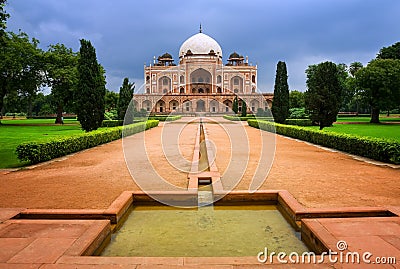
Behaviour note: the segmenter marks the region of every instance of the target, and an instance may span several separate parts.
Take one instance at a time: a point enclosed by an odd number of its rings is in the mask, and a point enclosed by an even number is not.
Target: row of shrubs
[[[158,126],[159,121],[155,120],[149,120],[149,121],[131,124],[132,125],[121,126],[105,129],[101,129],[94,131],[77,135],[66,137],[53,139],[53,140],[45,142],[30,142],[21,144],[17,146],[16,151],[17,157],[22,161],[28,161],[32,164],[50,160],[59,157],[93,147],[119,139],[123,136],[127,136],[138,133],[151,128]]]
[[[27,115],[26,113],[22,112],[14,113],[8,112],[4,114],[6,115],[4,116],[11,117],[23,117]]]
[[[139,118],[135,118],[133,121],[133,123],[143,122],[147,120],[169,121],[174,121],[182,118],[182,116],[149,116],[148,118],[144,117]],[[124,124],[124,120],[103,120],[101,128],[102,127],[110,127],[123,126]]]
[[[336,133],[334,133],[311,129],[303,127],[279,124],[266,121],[248,120],[248,124],[253,127],[261,129],[266,131],[273,132],[286,136],[302,140],[353,154],[366,157],[380,161],[389,163],[400,164],[400,142],[393,140],[387,139],[366,137],[362,136]]]
[[[122,120],[103,120],[101,127],[111,127],[122,126],[124,121]]]
[[[288,125],[307,126],[312,126],[312,121],[309,119],[286,119],[285,123]]]
[[[223,118],[228,120],[235,121],[242,121],[255,120],[255,119],[259,120],[272,121],[274,120],[273,117],[255,117],[254,115],[243,117],[228,115],[224,115]],[[290,125],[307,126],[312,126],[312,121],[309,119],[287,119],[286,122],[286,124]]]
[[[173,121],[181,119],[183,117],[180,115],[156,115],[154,116],[149,116],[148,119],[151,120],[168,121]]]
[[[339,112],[340,113],[336,116],[339,118],[344,117],[371,117],[371,114],[367,114],[351,113]]]
[[[243,117],[232,115],[224,115],[223,118],[228,120],[235,121],[247,121],[249,119],[255,119],[255,116],[253,115]]]
[[[123,126],[124,124],[124,120],[103,120],[101,128],[102,127],[112,127]],[[146,120],[144,119],[137,119],[139,120],[134,120],[133,123],[143,122]]]

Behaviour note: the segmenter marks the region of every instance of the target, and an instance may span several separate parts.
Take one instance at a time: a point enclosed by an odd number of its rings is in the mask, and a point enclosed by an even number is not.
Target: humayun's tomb
[[[256,113],[259,108],[266,109],[272,106],[273,93],[260,93],[257,89],[257,66],[249,64],[248,57],[244,57],[235,52],[230,55],[225,66],[223,62],[223,54],[220,45],[211,37],[203,33],[200,27],[200,32],[187,39],[181,46],[179,52],[179,62],[176,66],[172,57],[168,52],[158,57],[157,62],[155,56],[152,64],[144,67],[145,85],[142,93],[134,95],[134,105],[136,109],[159,114],[175,113],[192,114],[196,112],[203,112],[213,114],[223,114],[231,112],[234,98],[238,95],[240,113],[242,108],[242,102],[246,101],[248,113]]]

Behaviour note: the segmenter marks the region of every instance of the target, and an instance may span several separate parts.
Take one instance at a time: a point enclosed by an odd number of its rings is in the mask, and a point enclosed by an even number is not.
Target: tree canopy
[[[2,44],[4,35],[5,35],[6,26],[6,22],[9,17],[9,16],[4,9],[4,8],[6,4],[6,0],[0,0],[0,44]]]
[[[349,68],[349,72],[353,78],[354,77],[355,77],[356,72],[362,68],[363,68],[363,64],[360,62],[354,62],[350,64]]]
[[[379,114],[381,109],[389,109],[397,105],[400,105],[400,60],[388,59],[377,59],[372,61],[365,67],[359,70],[356,74],[356,83],[361,89],[362,94],[367,100],[371,107],[371,123],[379,123]]]
[[[292,108],[303,108],[305,107],[304,92],[296,91],[298,90],[294,90],[289,92],[289,107]]]
[[[120,120],[124,120],[125,118],[125,123],[132,123],[135,109],[133,106],[133,102],[130,107],[129,105],[132,100],[135,87],[134,83],[130,83],[128,78],[124,78],[122,86],[120,88],[118,104],[117,108],[118,114],[118,116]],[[128,112],[128,108],[129,106],[129,110]]]
[[[104,108],[105,106],[104,99],[106,91],[105,86],[104,70],[98,62],[95,50],[90,41],[82,39],[80,41],[81,45],[79,53],[78,66],[77,68],[78,72],[78,79],[77,88],[75,96],[78,119],[83,129],[88,132],[96,129],[100,127],[104,118]]]
[[[39,41],[35,39],[30,39],[26,33],[20,32],[17,34],[10,32],[5,35],[3,39],[4,43],[1,47],[0,54],[0,111],[3,111],[3,103],[5,95],[12,93],[25,94],[29,98],[36,94],[39,88],[44,83],[43,70],[43,51],[38,48]]]
[[[31,115],[33,111],[37,114],[52,114],[57,110],[57,122],[61,122],[61,116],[63,111],[71,112],[76,98],[79,102],[77,107],[86,112],[93,111],[95,107],[99,111],[89,117],[99,125],[103,117],[104,109],[105,78],[102,66],[98,64],[94,48],[90,48],[90,42],[84,44],[84,49],[81,54],[81,71],[80,90],[84,88],[91,101],[83,102],[81,97],[86,96],[81,92],[73,94],[78,82],[78,62],[79,54],[61,44],[51,45],[46,53],[40,49],[38,40],[30,37],[21,30],[17,33],[7,32],[6,23],[9,16],[5,10],[6,0],[0,0],[0,120],[4,112],[21,113]],[[46,96],[40,92],[47,85],[51,90],[51,94]],[[83,117],[81,112],[83,122],[90,121]],[[90,93],[89,89],[98,89]],[[86,130],[98,128],[93,126]],[[87,110],[83,105],[88,105]]]
[[[308,88],[305,94],[305,104],[311,120],[315,123],[319,124],[321,130],[325,127],[331,126],[336,119],[341,101],[341,97],[344,85],[342,80],[345,75],[343,70],[343,66],[339,66],[331,62],[324,62],[317,65],[310,65],[306,71],[307,77],[306,83]]]
[[[400,42],[398,42],[388,47],[383,47],[378,54],[376,58],[379,59],[396,59],[400,60]]]
[[[105,99],[105,109],[106,111],[117,110],[119,97],[119,94],[115,92],[107,90],[106,92]]]
[[[236,95],[233,101],[232,107],[232,111],[236,114],[238,113],[238,99],[237,95]]]
[[[241,117],[246,117],[247,115],[247,105],[245,101],[246,100],[242,100],[242,106],[241,113]]]
[[[62,113],[65,105],[72,103],[78,76],[77,69],[78,55],[69,48],[62,44],[57,44],[55,45],[51,45],[46,53],[46,74],[48,87],[51,87],[51,93],[57,108],[57,117],[55,123],[62,123]]]
[[[274,89],[274,96],[272,106],[272,112],[274,119],[277,123],[284,123],[289,116],[289,88],[287,80],[288,78],[286,64],[285,62],[279,61],[277,66]]]

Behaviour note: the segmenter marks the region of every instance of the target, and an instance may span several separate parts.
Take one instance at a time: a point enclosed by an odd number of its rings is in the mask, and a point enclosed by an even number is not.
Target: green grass
[[[31,119],[27,120],[1,120],[2,124],[0,127],[0,168],[11,168],[25,166],[28,163],[20,162],[15,153],[16,146],[24,142],[41,141],[45,141],[55,137],[68,136],[81,133],[83,132],[79,124],[76,120],[64,120],[65,124],[63,125],[54,125],[54,119]]]
[[[8,119],[6,120],[2,119],[1,122],[4,125],[52,125],[54,126],[55,119]],[[64,119],[64,124],[67,125],[78,125],[79,127],[79,122],[75,119]]]
[[[337,122],[366,122],[366,123],[370,122],[370,117],[338,117],[337,120]],[[380,117],[380,121],[383,122],[400,122],[400,117],[399,115],[395,115],[390,117],[388,117],[381,115]]]
[[[331,127],[327,127],[322,130],[328,132],[333,132],[351,134],[373,137],[382,138],[386,138],[395,140],[400,142],[400,124],[374,124],[367,123],[363,124],[335,124]],[[319,126],[306,127],[308,128],[319,129]]]

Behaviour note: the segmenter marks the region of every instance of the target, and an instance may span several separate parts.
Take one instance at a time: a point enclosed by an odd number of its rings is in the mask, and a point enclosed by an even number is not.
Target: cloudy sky
[[[258,86],[261,91],[272,93],[277,62],[281,60],[286,62],[288,70],[290,88],[305,91],[305,70],[308,65],[328,60],[348,64],[355,61],[367,64],[383,46],[388,46],[400,40],[400,0],[235,0],[196,0],[192,1],[178,0],[148,0],[144,1],[122,0],[8,0],[7,12],[12,16],[8,21],[8,29],[15,32],[19,29],[40,40],[43,50],[50,44],[62,43],[76,51],[79,51],[79,39],[83,38],[91,40],[96,49],[99,62],[105,67],[107,78],[107,89],[118,91],[124,77],[128,77],[139,86],[143,84],[143,65],[150,63],[153,57],[168,52],[177,59],[181,44],[189,37],[198,32],[200,22],[203,26],[203,32],[217,40],[222,48],[225,62],[230,53],[234,51],[249,57],[249,61],[258,65]]]

